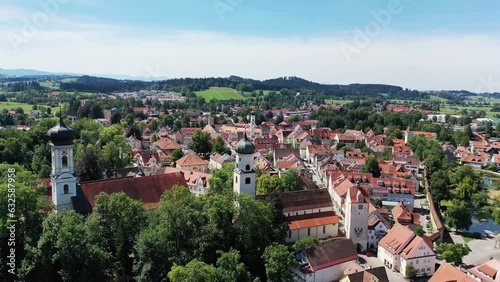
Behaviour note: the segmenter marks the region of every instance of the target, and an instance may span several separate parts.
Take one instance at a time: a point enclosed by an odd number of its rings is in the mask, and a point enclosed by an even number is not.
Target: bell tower
[[[51,177],[52,200],[56,207],[56,212],[73,209],[71,198],[76,195],[76,175],[74,166],[73,145],[74,131],[63,123],[62,114],[58,124],[47,132],[50,140],[52,164]]]
[[[245,193],[250,195],[254,200],[256,195],[256,174],[254,168],[254,159],[255,147],[248,139],[245,132],[244,138],[237,143],[235,147],[236,159],[236,166],[234,170],[233,177],[233,190],[238,193]]]
[[[346,237],[351,240],[356,244],[360,243],[361,251],[365,251],[367,249],[368,239],[368,223],[369,211],[368,204],[359,186],[353,186],[348,189],[345,202],[345,225]]]

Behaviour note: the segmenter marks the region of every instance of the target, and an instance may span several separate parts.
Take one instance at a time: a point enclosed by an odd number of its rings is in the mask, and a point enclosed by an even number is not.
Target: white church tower
[[[250,119],[250,137],[251,139],[255,139],[255,125],[256,127],[255,118],[255,113],[253,112],[251,112]]]
[[[61,117],[58,125],[52,128],[47,132],[50,139],[52,162],[51,180],[52,186],[52,200],[56,207],[56,212],[73,209],[71,198],[76,195],[76,175],[74,166],[73,149],[74,130],[65,125]]]
[[[236,166],[234,170],[233,177],[233,190],[238,193],[242,193],[249,194],[254,200],[256,195],[256,174],[254,168],[254,159],[255,147],[248,139],[245,132],[244,138],[237,143],[235,147],[236,157]]]
[[[369,213],[368,204],[365,200],[363,195],[358,186],[352,186],[347,191],[346,199],[345,218],[345,222],[346,238],[351,239],[355,244],[359,243],[361,247],[361,251],[365,251],[367,249],[368,237],[368,221]]]

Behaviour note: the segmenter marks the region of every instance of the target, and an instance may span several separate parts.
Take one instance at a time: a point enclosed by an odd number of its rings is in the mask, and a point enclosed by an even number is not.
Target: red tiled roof
[[[208,162],[197,155],[195,154],[188,154],[175,162],[179,166],[184,166],[203,165],[208,165]]]
[[[450,281],[459,282],[475,282],[476,280],[466,274],[455,267],[445,262],[443,262],[433,275],[428,282],[452,282]]]
[[[172,189],[174,185],[187,186],[183,173],[172,173],[166,174],[131,178],[111,179],[99,181],[85,182],[80,184],[83,193],[87,203],[87,210],[90,211],[94,205],[95,196],[102,192],[109,194],[123,192],[133,199],[143,202],[146,207],[157,206],[160,200],[161,195],[166,191]]]
[[[331,211],[326,212],[314,213],[308,214],[288,217],[290,230],[302,229],[305,228],[314,227],[339,223],[339,217],[335,215],[335,212]]]

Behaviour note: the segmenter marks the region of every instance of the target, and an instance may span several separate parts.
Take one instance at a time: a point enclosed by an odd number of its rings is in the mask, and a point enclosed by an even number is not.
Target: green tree
[[[278,190],[280,187],[280,181],[279,176],[276,175],[262,174],[256,179],[256,191],[257,195],[265,195],[273,192]]]
[[[230,154],[231,152],[224,141],[221,136],[218,136],[213,142],[212,146],[212,150],[214,153],[225,154]]]
[[[100,169],[100,165],[98,155],[96,149],[92,146],[88,146],[90,147],[85,148],[83,152],[80,153],[76,166],[76,172],[81,182],[82,181],[86,181],[97,180],[102,178],[102,170]]]
[[[216,169],[212,171],[212,176],[209,181],[210,187],[209,193],[219,193],[219,194],[223,193],[228,192],[232,193],[233,185],[233,181],[234,163],[224,163],[220,169]]]
[[[476,183],[474,183],[472,179],[468,176],[466,176],[458,185],[455,189],[455,194],[458,198],[463,199],[470,199],[473,194],[475,194],[478,188]]]
[[[406,277],[410,279],[410,281],[412,281],[416,278],[417,274],[417,270],[412,266],[407,266],[406,269]]]
[[[450,180],[448,174],[448,172],[444,170],[440,170],[433,173],[430,180],[430,191],[434,201],[438,204],[443,200],[451,198],[450,189],[449,191]]]
[[[195,282],[212,282],[216,281],[216,277],[217,271],[215,267],[207,264],[201,261],[194,259],[185,266],[174,265],[171,270],[168,274],[168,278],[173,282],[182,282],[186,281]]]
[[[319,244],[319,240],[315,237],[305,237],[303,238],[298,240],[293,244],[293,248],[294,250],[298,250],[309,247],[314,246]]]
[[[241,256],[239,252],[235,250],[231,250],[224,253],[220,251],[221,255],[219,259],[217,259],[217,268],[216,281],[238,281],[247,282],[251,281],[251,276],[242,262],[241,264]]]
[[[468,246],[464,244],[444,243],[440,243],[436,249],[437,253],[441,254],[445,261],[449,263],[453,263],[456,267],[462,264],[463,257],[469,254],[470,250]]]
[[[132,274],[132,269],[133,257],[135,257],[135,253],[133,248],[135,239],[143,227],[146,219],[142,203],[129,197],[124,192],[109,194],[101,193],[95,197],[95,205],[92,213],[88,218],[86,224],[91,231],[90,236],[92,241],[100,243],[101,247],[111,253],[113,263],[116,267],[116,276],[125,277]]]
[[[127,166],[131,163],[132,159],[132,151],[124,135],[115,135],[113,141],[109,141],[102,148],[100,152],[100,162],[104,168],[122,168]]]
[[[121,114],[117,112],[116,112],[112,114],[110,120],[111,124],[119,124],[122,118]]]
[[[377,197],[374,199],[374,204],[378,207],[382,207],[383,205],[381,198]]]
[[[171,157],[172,162],[175,162],[184,156],[184,153],[182,149],[175,149],[172,153],[172,159]]]
[[[416,225],[414,232],[417,236],[421,236],[425,235],[425,232],[421,225]]]
[[[450,205],[445,212],[445,218],[448,222],[449,226],[454,227],[458,230],[463,229],[468,230],[472,224],[472,216],[470,211],[467,206],[465,201],[457,199],[453,199]]]
[[[365,161],[365,164],[361,166],[360,171],[361,172],[366,173],[370,173],[375,177],[380,177],[381,173],[381,170],[376,156],[375,155],[371,155],[367,157]]]
[[[293,281],[293,274],[290,268],[296,265],[296,260],[293,253],[289,250],[287,246],[279,244],[274,244],[267,247],[266,248],[262,257],[265,262],[267,281],[276,282]]]
[[[283,173],[279,179],[280,186],[279,187],[281,192],[296,191],[302,190],[304,189],[304,185],[300,179],[297,170],[292,168]]]
[[[209,154],[211,151],[212,146],[210,142],[210,134],[201,130],[196,130],[198,131],[195,131],[189,144],[188,143],[188,148],[194,151],[201,156],[205,158],[207,158]]]
[[[66,211],[61,213],[53,214],[46,219],[43,224],[43,231],[36,247],[28,247],[27,254],[20,271],[20,279],[30,281],[105,281],[114,280],[111,261],[111,255],[103,249],[89,237],[90,230],[87,229],[84,223],[84,217],[73,211]]]

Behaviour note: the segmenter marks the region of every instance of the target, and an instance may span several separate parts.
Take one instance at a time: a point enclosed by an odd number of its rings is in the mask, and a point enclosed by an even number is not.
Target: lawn
[[[34,106],[26,103],[22,103],[14,102],[8,101],[10,102],[0,102],[0,111],[5,109],[8,110],[13,110],[20,107],[21,108],[23,109],[25,113],[32,111],[33,107]],[[58,107],[52,107],[51,109],[53,113],[54,113],[60,110],[59,109]],[[46,105],[44,105],[42,106],[46,107]]]
[[[353,102],[353,100],[343,99],[325,99],[325,103],[328,104],[336,104],[343,105]]]
[[[40,84],[43,88],[44,87],[49,88],[54,90],[58,90],[59,88],[59,84],[57,82],[53,81],[44,81],[40,82]]]
[[[195,94],[200,97],[203,97],[207,102],[213,99],[218,100],[244,99],[247,99],[240,92],[234,89],[225,87],[212,87],[208,89],[203,91],[196,91]]]

